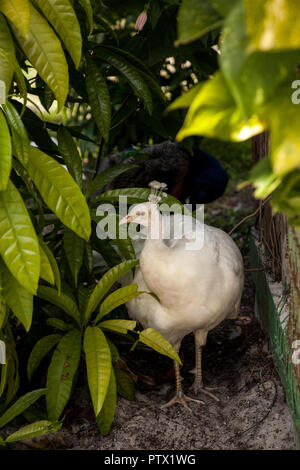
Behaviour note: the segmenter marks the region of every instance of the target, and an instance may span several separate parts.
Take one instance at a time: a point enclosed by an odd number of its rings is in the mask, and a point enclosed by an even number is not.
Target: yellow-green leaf
[[[22,198],[12,182],[9,180],[6,191],[0,191],[0,253],[9,269],[21,285],[30,292],[34,294],[36,293],[40,270],[40,256],[38,240],[29,215]]]
[[[181,365],[181,361],[178,355],[170,343],[166,340],[164,336],[152,328],[147,328],[141,332],[139,336],[139,340],[161,354],[165,355],[176,361]]]
[[[6,91],[6,95],[8,93],[13,75],[14,69],[12,65],[11,60],[15,59],[15,49],[13,39],[8,26],[5,18],[1,12],[0,14],[0,80],[5,83]]]
[[[58,162],[36,148],[30,147],[30,156],[28,162],[25,166],[45,202],[64,224],[84,239],[88,240],[91,232],[91,226],[90,213],[85,199],[80,189],[71,176]]]
[[[136,326],[136,321],[128,320],[119,319],[115,320],[108,320],[98,323],[97,327],[107,329],[121,333],[127,334],[128,329],[133,331]]]
[[[110,379],[112,366],[111,361],[111,355],[109,346],[103,333],[99,328],[87,326],[84,337],[84,349],[86,358],[86,362],[88,382],[94,410],[96,417],[99,415],[105,399]]]
[[[29,331],[31,324],[32,320],[33,306],[33,295],[20,284],[7,268],[4,262],[0,258],[0,274],[2,289],[2,293],[5,300],[7,304],[10,308],[14,314],[23,325],[26,331]]]
[[[14,25],[21,33],[21,34],[25,36],[29,33],[30,13],[29,0],[0,0],[0,9],[4,14]]]
[[[45,19],[44,19],[30,3],[30,23],[28,35],[23,36],[17,28],[11,23],[13,31],[21,47],[29,60],[36,69],[39,74],[53,92],[58,102],[59,109],[61,109],[64,105],[68,91],[68,86],[69,82],[68,75],[68,68],[65,56],[60,42],[52,29]]]
[[[9,130],[7,125],[6,120],[1,110],[0,111],[0,191],[5,190],[7,186],[10,174],[12,162],[12,153],[11,140]]]
[[[81,33],[79,23],[74,10],[69,0],[34,0],[34,2],[40,9],[48,20],[52,25],[64,43],[74,63],[76,68],[78,67],[81,59],[82,43]]]
[[[25,439],[29,439],[37,436],[41,436],[56,432],[61,428],[63,422],[53,422],[45,420],[41,420],[24,426],[19,429],[15,432],[9,435],[5,440],[6,443],[13,442]]]
[[[79,0],[79,2],[82,7],[85,11],[89,25],[89,34],[91,34],[93,30],[93,10],[91,5],[90,0]]]
[[[41,261],[40,272],[40,277],[45,280],[51,284],[55,284],[54,280],[54,276],[52,268],[47,255],[43,249],[41,245],[40,246],[40,257]]]
[[[138,287],[136,283],[131,285],[119,288],[108,296],[106,298],[102,303],[100,308],[99,313],[96,319],[96,322],[106,315],[119,306],[140,295],[145,292],[137,292]]]
[[[114,417],[115,413],[116,406],[117,400],[117,388],[115,374],[112,367],[111,372],[110,379],[104,403],[100,412],[97,418],[97,424],[102,436],[109,434]]]

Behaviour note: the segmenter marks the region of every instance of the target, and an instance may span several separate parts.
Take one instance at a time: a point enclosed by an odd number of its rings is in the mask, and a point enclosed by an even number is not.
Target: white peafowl
[[[149,294],[143,294],[127,303],[129,316],[140,322],[143,328],[154,328],[164,336],[179,353],[182,338],[193,331],[195,338],[195,353],[196,357],[195,380],[193,386],[195,393],[204,392],[218,401],[217,397],[211,393],[210,389],[204,387],[202,377],[202,349],[206,342],[208,332],[224,320],[237,318],[242,294],[244,279],[243,259],[237,246],[228,234],[217,228],[206,225],[190,216],[162,216],[157,205],[165,194],[159,191],[167,186],[162,183],[154,182],[149,185],[157,190],[149,196],[149,202],[139,204],[130,209],[129,213],[121,220],[120,224],[133,222],[146,227],[147,237],[140,252],[140,265],[132,282],[138,285],[139,290],[153,292],[159,298],[159,302]],[[187,400],[199,401],[185,395],[183,391],[178,363],[174,361],[176,382],[176,395],[163,408],[178,402],[188,409]],[[165,240],[169,224],[173,227],[173,238]],[[182,233],[181,237],[174,235],[176,231]],[[188,229],[181,230],[188,225]]]

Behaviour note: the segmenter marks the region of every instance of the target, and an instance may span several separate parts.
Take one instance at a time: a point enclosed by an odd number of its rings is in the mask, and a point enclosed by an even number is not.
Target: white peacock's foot
[[[220,400],[217,396],[210,392],[219,388],[217,387],[204,387],[203,384],[196,381],[195,381],[191,388],[196,395],[200,392],[201,392],[209,396],[215,400],[215,401],[219,402]]]
[[[191,408],[188,406],[187,401],[190,401],[195,402],[199,404],[204,404],[206,403],[201,400],[194,399],[181,393],[180,394],[176,394],[170,401],[161,406],[161,409],[164,409],[169,407],[177,403],[182,405],[183,406],[191,412],[192,412]]]

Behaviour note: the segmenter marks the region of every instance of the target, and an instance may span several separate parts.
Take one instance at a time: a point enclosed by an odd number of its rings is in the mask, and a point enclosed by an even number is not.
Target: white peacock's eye
[[[141,216],[145,216],[146,213],[143,211],[140,213]]]

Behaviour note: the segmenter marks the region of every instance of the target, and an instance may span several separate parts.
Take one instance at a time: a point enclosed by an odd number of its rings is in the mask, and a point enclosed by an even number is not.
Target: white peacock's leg
[[[203,347],[206,343],[207,335],[207,331],[203,330],[197,330],[194,332],[195,340],[195,359],[196,363],[195,372],[196,377],[193,385],[193,389],[196,394],[202,392],[209,396],[219,402],[219,400],[214,394],[209,391],[214,389],[204,387],[203,383],[202,372],[202,351]]]
[[[187,401],[191,401],[196,402],[201,404],[205,404],[204,403],[203,401],[194,399],[189,397],[184,394],[181,381],[180,370],[180,366],[177,361],[174,361],[175,375],[176,393],[174,397],[168,402],[160,407],[163,409],[169,407],[176,403],[178,403],[182,405],[190,411],[192,411],[187,404]],[[179,352],[181,341],[174,345],[174,349],[175,349],[177,353]]]

